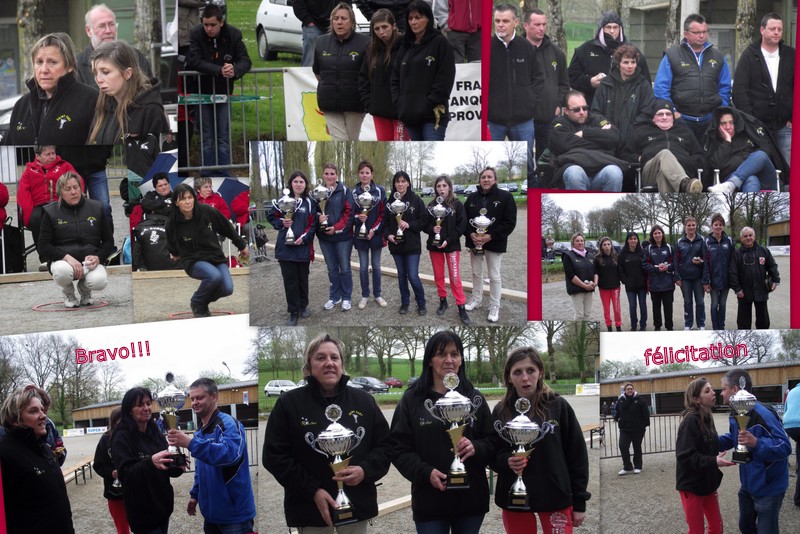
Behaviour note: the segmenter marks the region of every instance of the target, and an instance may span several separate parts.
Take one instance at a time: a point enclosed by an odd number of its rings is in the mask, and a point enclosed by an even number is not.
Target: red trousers
[[[128,523],[124,506],[124,502],[122,499],[118,500],[107,499],[109,510],[117,530],[117,534],[130,534],[130,528]]]
[[[604,318],[606,326],[612,326],[611,313],[611,306],[613,305],[615,320],[614,324],[617,326],[622,326],[622,321],[620,305],[620,289],[619,287],[615,289],[599,289],[600,297],[603,308]]]
[[[543,534],[551,534],[555,531],[560,533],[569,534],[573,534],[572,514],[573,508],[569,507],[562,510],[547,512],[537,512],[542,529]],[[533,512],[516,512],[503,509],[502,514],[502,518],[504,527],[507,534],[537,534],[537,529],[536,517]]]
[[[688,534],[702,534],[705,532],[704,523],[704,516],[708,523],[708,534],[722,534],[723,530],[723,522],[720,511],[717,492],[703,496],[698,495],[685,491],[679,491],[688,527]]]
[[[373,116],[373,120],[378,141],[405,141],[409,140],[408,134],[402,122],[396,119],[390,119],[381,117]]]
[[[447,294],[445,280],[444,266],[446,261],[449,275],[451,291],[456,301],[456,305],[459,306],[466,304],[466,297],[463,290],[461,278],[460,265],[460,251],[456,251],[448,253],[430,251],[430,255],[439,298],[446,298]]]

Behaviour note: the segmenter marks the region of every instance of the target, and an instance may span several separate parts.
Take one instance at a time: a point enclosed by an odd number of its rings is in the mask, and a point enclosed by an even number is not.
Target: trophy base
[[[185,454],[179,453],[170,455],[170,457],[173,461],[170,467],[183,467],[187,465],[187,458]]]
[[[405,239],[403,235],[395,235],[395,242],[396,244],[400,244],[405,242]]]
[[[286,238],[284,242],[287,245],[293,245],[295,244],[295,240],[294,238],[290,239]]]
[[[744,464],[749,463],[752,459],[750,451],[743,451],[745,452],[738,451],[734,451],[731,458],[732,462],[740,464]]]
[[[360,240],[368,240],[368,235],[366,234],[359,234],[361,233],[357,234],[356,238]]]
[[[483,255],[485,254],[483,249],[481,248],[476,248],[472,250],[475,255]]]
[[[327,223],[320,223],[318,228],[324,232],[325,230],[326,232],[329,227]]]
[[[512,491],[509,495],[508,509],[515,510],[526,511],[530,510],[529,502],[527,493],[523,494],[516,493]]]
[[[446,490],[466,489],[470,489],[470,484],[469,479],[467,473],[461,473],[457,474],[449,473],[446,480]]]
[[[347,506],[349,507],[330,508],[331,518],[334,526],[339,526],[356,522],[358,521],[352,506]]]

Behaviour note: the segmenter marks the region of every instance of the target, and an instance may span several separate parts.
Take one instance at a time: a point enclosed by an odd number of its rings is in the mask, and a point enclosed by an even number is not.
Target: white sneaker
[[[633,473],[633,471],[629,471],[624,469],[622,470],[620,470],[618,474],[620,476],[628,475]]]
[[[468,311],[472,311],[476,309],[481,307],[481,301],[478,300],[473,297],[468,301],[464,308]]]
[[[64,304],[66,308],[80,308],[80,302],[74,292],[69,293],[65,293],[65,299]]]
[[[84,280],[80,280],[77,285],[78,291],[80,298],[80,305],[85,306],[90,306],[94,304],[94,300],[92,297],[92,293],[90,289],[86,285]]]
[[[705,331],[707,329],[704,327],[699,327],[700,332],[701,331]]]
[[[497,306],[491,306],[488,313],[487,320],[490,322],[497,322],[499,318],[499,307]]]
[[[333,309],[336,305],[343,301],[340,300],[342,299],[339,299],[335,301],[329,300],[325,303],[323,307],[325,310],[329,310]]]
[[[366,306],[368,302],[368,298],[364,297],[362,297],[359,302],[358,305],[358,309],[363,310]]]
[[[684,331],[691,331],[691,327],[686,327],[685,326]]]
[[[716,185],[708,187],[708,192],[715,193],[731,193],[735,192],[736,186],[732,183],[728,181]]]
[[[351,310],[351,301],[349,300],[343,300],[342,303],[342,311],[347,311]]]
[[[386,300],[383,297],[379,296],[374,299],[379,306],[384,308],[388,306],[388,304]]]
[[[633,470],[634,474],[640,474],[642,470],[637,468]]]

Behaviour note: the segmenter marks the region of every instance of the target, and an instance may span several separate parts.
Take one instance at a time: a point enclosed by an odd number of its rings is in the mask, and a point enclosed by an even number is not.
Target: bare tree
[[[788,330],[780,332],[783,349],[778,357],[782,360],[796,360],[800,359],[800,330]]]
[[[738,4],[735,24],[736,32],[736,37],[735,58],[740,57],[747,47],[751,45],[755,36],[755,30],[757,23],[757,4],[756,0],[738,0]]]
[[[564,28],[564,22],[561,5],[561,0],[548,0],[549,11],[548,24],[550,37],[566,55],[568,49],[566,35]]]
[[[108,402],[122,398],[123,392],[124,376],[121,368],[119,362],[105,362],[99,366],[99,370],[97,374],[99,390],[99,402]]]
[[[510,180],[514,174],[514,169],[522,167],[526,160],[526,147],[522,142],[503,142],[504,156],[499,165],[506,169]]]
[[[563,351],[570,357],[576,361],[579,372],[579,378],[580,382],[585,382],[587,377],[592,371],[594,357],[597,353],[599,349],[599,333],[597,327],[597,323],[581,322],[574,322],[569,324],[561,333],[559,339],[559,343]]]
[[[36,41],[44,35],[44,30],[45,0],[18,0],[17,9],[17,23],[19,30],[19,34],[20,50],[25,51],[31,50]],[[31,62],[27,60],[23,54],[19,66],[22,80],[29,80],[33,75]]]
[[[137,48],[144,53],[152,65],[159,65],[155,60],[154,45],[161,42],[162,38],[162,30],[159,4],[159,0],[135,0],[136,8],[136,15],[134,18],[134,43]]]
[[[573,234],[583,232],[584,226],[584,215],[580,211],[576,210],[570,210],[567,215],[568,219],[568,223],[569,233]]]
[[[665,49],[680,42],[681,31],[679,29],[679,24],[683,22],[678,20],[680,13],[680,0],[669,0],[669,6],[667,14],[665,33]]]
[[[553,383],[557,383],[555,353],[556,353],[554,341],[561,330],[564,329],[567,323],[562,321],[542,321],[535,326],[545,334],[547,346],[547,357],[550,380]]]
[[[553,234],[555,239],[561,239],[564,225],[564,210],[554,202],[549,195],[542,195],[542,215],[541,219],[542,223],[542,231],[543,235],[548,231]]]

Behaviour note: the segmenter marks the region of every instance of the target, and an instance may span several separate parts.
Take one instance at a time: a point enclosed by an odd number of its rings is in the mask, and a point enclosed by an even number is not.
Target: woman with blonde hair
[[[596,286],[595,273],[594,254],[585,247],[585,236],[580,232],[574,234],[571,239],[571,249],[562,253],[562,261],[565,277],[566,289],[573,302],[576,321],[588,321],[591,316],[593,294]]]

